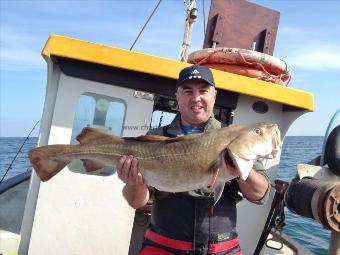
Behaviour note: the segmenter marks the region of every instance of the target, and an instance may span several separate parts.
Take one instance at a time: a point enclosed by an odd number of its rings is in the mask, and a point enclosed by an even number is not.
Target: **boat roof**
[[[191,64],[157,56],[99,44],[89,42],[58,35],[51,35],[43,48],[42,55],[46,58],[50,58],[54,56],[68,58],[98,64],[144,73],[176,80],[181,69]],[[298,108],[302,110],[314,111],[314,97],[311,93],[251,78],[230,73],[212,69],[216,86],[219,89],[238,93],[265,99]]]

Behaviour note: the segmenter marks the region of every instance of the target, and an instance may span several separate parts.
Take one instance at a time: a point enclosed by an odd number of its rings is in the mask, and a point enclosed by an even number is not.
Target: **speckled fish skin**
[[[266,123],[257,123],[255,124],[236,125],[214,130],[210,130],[201,134],[194,134],[173,138],[169,138],[161,136],[143,136],[135,138],[121,138],[93,128],[85,128],[77,138],[79,145],[50,145],[36,148],[29,151],[29,157],[36,172],[42,181],[47,181],[61,170],[74,159],[82,160],[87,171],[93,171],[105,166],[115,166],[119,158],[123,155],[132,155],[137,158],[140,170],[147,184],[163,191],[172,192],[183,192],[209,186],[214,182],[225,182],[235,177],[235,172],[230,171],[231,166],[226,159],[229,155],[237,169],[240,164],[235,160],[235,156],[240,160],[253,163],[258,158],[273,158],[281,147],[280,132],[276,124]],[[217,179],[212,181],[215,173]]]

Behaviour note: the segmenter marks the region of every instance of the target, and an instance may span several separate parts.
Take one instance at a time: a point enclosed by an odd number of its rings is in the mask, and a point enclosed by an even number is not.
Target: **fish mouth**
[[[227,149],[224,154],[224,160],[227,168],[229,172],[232,176],[239,176],[242,180],[246,180],[248,177],[253,167],[256,160],[260,160],[266,158],[271,158],[273,157],[272,153],[271,155],[267,155],[263,157],[258,157],[254,159],[249,159],[241,157],[235,153],[228,149]]]
[[[276,158],[277,155],[280,151],[280,149],[273,149],[271,153],[271,154],[264,156],[258,155],[258,158],[261,159],[272,159]]]
[[[257,154],[255,158],[245,158],[233,152],[229,149],[226,149],[223,156],[225,164],[229,172],[232,176],[239,176],[242,180],[246,180],[250,173],[250,172],[253,168],[254,164],[256,160],[262,161],[268,159],[272,159],[276,157],[280,150],[276,148],[273,148],[271,152],[271,153],[264,155],[258,155]]]

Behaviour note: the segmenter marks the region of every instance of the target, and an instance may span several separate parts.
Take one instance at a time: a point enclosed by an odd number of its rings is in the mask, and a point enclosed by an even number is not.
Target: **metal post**
[[[340,232],[332,231],[331,233],[331,237],[330,241],[328,254],[331,255],[340,255]]]

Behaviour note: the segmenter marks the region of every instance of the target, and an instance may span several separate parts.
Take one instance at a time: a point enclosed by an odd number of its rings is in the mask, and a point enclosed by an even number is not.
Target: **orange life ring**
[[[290,75],[284,75],[278,76],[269,74],[261,70],[259,70],[254,68],[238,65],[225,64],[215,63],[204,63],[203,66],[206,66],[215,69],[240,75],[241,75],[257,79],[282,85],[287,85],[290,79]]]
[[[254,78],[263,77],[268,77],[260,80],[264,80],[269,81],[284,85],[289,83],[291,76],[291,72],[284,61],[267,54],[259,52],[244,49],[232,48],[224,48],[221,47],[217,48],[208,48],[192,52],[188,57],[188,63],[203,65],[218,64],[216,69],[222,70],[224,68],[218,65],[225,65],[224,71],[240,74]],[[236,66],[242,66],[246,68],[236,68]],[[262,71],[262,73],[256,72],[256,70]]]

